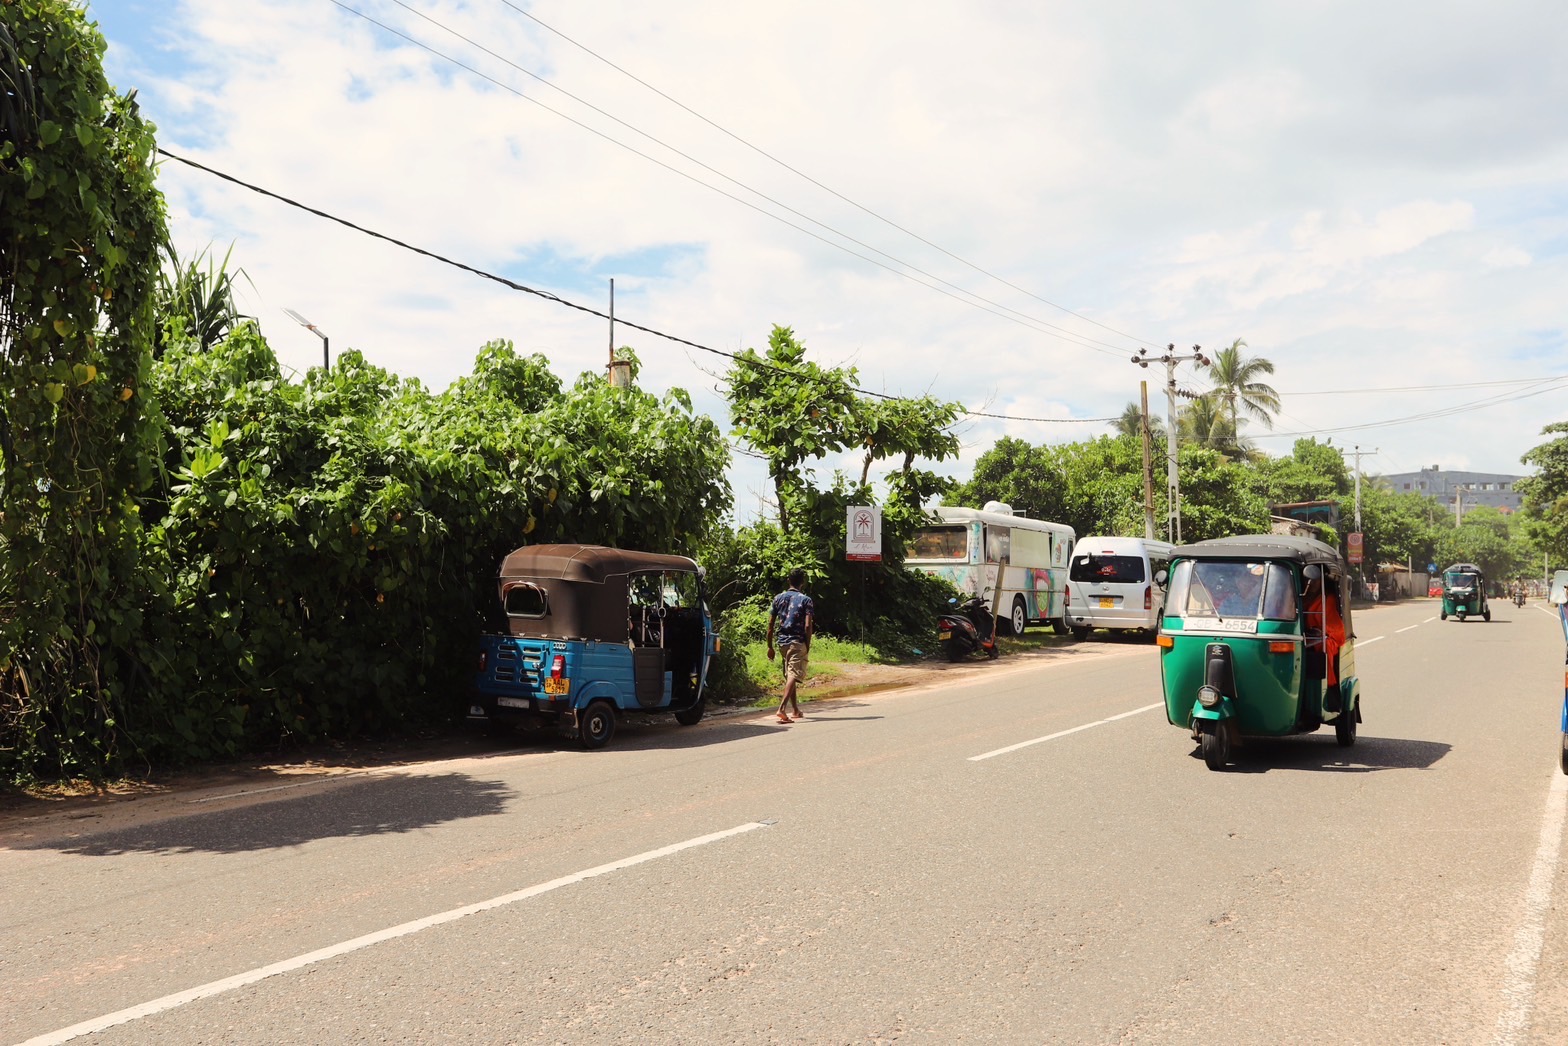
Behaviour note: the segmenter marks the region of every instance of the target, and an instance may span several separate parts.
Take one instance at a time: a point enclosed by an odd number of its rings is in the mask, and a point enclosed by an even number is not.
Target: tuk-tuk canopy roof
[[[575,582],[602,584],[609,578],[622,577],[634,573],[666,570],[698,573],[699,568],[694,560],[681,556],[626,550],[594,545],[554,544],[529,546],[517,549],[504,557],[499,572],[500,578],[525,578],[558,579]]]
[[[1172,553],[1173,558],[1242,560],[1288,559],[1301,564],[1323,564],[1338,570],[1343,570],[1343,561],[1338,550],[1316,539],[1290,535],[1236,535],[1178,546]]]
[[[1443,572],[1445,575],[1451,573],[1469,573],[1484,576],[1484,571],[1478,565],[1471,563],[1456,563],[1444,568]]]

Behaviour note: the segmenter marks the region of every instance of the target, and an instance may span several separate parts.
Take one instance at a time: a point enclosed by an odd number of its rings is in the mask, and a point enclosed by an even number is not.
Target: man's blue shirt
[[[807,616],[814,613],[813,601],[801,591],[790,589],[777,595],[772,603],[771,614],[777,621],[776,633],[778,645],[784,646],[806,641],[805,626]]]

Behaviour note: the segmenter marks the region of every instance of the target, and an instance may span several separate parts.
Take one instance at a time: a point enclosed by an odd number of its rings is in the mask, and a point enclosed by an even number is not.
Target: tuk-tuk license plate
[[[556,696],[569,694],[570,690],[570,683],[569,679],[563,678],[548,678],[544,680],[544,694]]]
[[[939,640],[943,641],[950,640],[952,636],[951,631],[941,631],[939,634]]]
[[[1114,608],[1114,599],[1110,597],[1101,597],[1099,600],[1099,609],[1110,609]]]

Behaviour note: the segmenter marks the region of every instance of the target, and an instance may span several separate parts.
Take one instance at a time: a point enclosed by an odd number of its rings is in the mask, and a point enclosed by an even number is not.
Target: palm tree
[[[1271,386],[1257,380],[1261,375],[1274,373],[1274,365],[1267,358],[1242,356],[1242,351],[1246,346],[1245,340],[1238,338],[1228,347],[1217,352],[1209,375],[1214,395],[1221,400],[1232,438],[1238,436],[1243,412],[1263,423],[1265,427],[1272,428],[1274,414],[1282,410],[1278,394]]]
[[[1113,429],[1117,434],[1136,437],[1141,437],[1142,409],[1138,403],[1129,402],[1113,424]],[[1164,424],[1157,415],[1151,415],[1150,420],[1151,435],[1157,436],[1163,434]]]

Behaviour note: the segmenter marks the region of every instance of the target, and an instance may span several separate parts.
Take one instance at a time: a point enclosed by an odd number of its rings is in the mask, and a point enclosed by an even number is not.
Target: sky
[[[1165,413],[1164,366],[1136,367],[1134,354],[1213,352],[1238,340],[1272,364],[1283,408],[1271,431],[1254,422],[1242,431],[1267,453],[1288,454],[1297,435],[1330,439],[1371,476],[1433,467],[1520,474],[1546,423],[1568,420],[1568,64],[1568,6],[1559,2],[1431,3],[1326,0],[1097,4],[1026,0],[763,4],[539,0],[103,0],[87,7],[108,41],[107,74],[119,90],[135,89],[162,148],[323,212],[604,314],[614,279],[616,342],[638,352],[643,387],[689,389],[699,410],[725,423],[724,356],[624,327],[625,320],[722,353],[764,347],[773,324],[791,327],[820,365],[857,367],[865,390],[958,400],[975,413],[961,423],[962,455],[943,469],[961,479],[1000,436],[1056,444],[1100,435],[1148,381],[1152,410]],[[168,159],[158,175],[180,252],[211,250],[245,272],[238,298],[289,369],[321,364],[322,342],[283,311],[294,309],[345,349],[437,391],[470,370],[479,347],[495,338],[546,356],[564,380],[605,364],[611,339],[608,320],[428,259]],[[731,476],[739,519],[756,516],[768,491],[760,463],[737,454]],[[1176,366],[1181,389],[1208,389],[1201,366]]]

